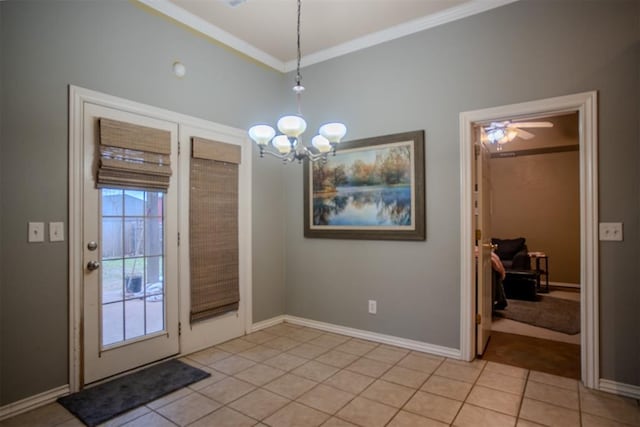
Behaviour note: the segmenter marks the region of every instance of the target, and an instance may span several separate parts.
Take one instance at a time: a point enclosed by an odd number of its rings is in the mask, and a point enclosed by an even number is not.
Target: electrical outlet
[[[377,301],[375,300],[369,300],[368,303],[368,310],[369,314],[376,314],[377,312]]]
[[[623,232],[622,223],[618,222],[619,223],[599,223],[599,237],[601,241],[623,241]]]
[[[28,222],[28,242],[44,242],[44,222]]]

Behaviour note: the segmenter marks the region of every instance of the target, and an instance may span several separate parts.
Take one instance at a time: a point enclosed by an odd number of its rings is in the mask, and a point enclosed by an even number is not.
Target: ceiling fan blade
[[[553,127],[553,123],[546,121],[541,121],[539,122],[518,122],[510,123],[510,125],[508,126],[519,128],[525,128],[523,127],[532,128],[548,128]]]
[[[524,130],[522,129],[516,129],[517,131],[517,136],[523,139],[528,140],[529,140],[535,137],[535,134],[532,133]]]

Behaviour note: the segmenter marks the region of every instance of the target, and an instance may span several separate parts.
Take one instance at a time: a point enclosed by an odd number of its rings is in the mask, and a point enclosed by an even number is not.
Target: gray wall
[[[625,223],[625,242],[600,245],[602,377],[640,386],[639,359],[640,289],[636,284],[640,234],[638,228],[639,199],[638,154],[640,95],[638,1],[524,1],[310,67],[304,73],[303,111],[311,120],[310,129],[331,118],[343,118],[350,128],[349,139],[422,129],[426,130],[427,241],[406,243],[303,239],[302,234],[302,168],[268,160],[254,160],[253,202],[254,228],[254,322],[285,313],[456,348],[459,344],[459,183],[458,112],[596,89],[600,95],[600,220]],[[279,114],[294,107],[288,92],[291,80],[250,62],[156,15],[124,2],[0,1],[1,103],[0,150],[0,221],[2,270],[0,276],[0,406],[67,383],[67,243],[26,244],[26,222],[67,220],[67,84],[73,84],[241,128],[259,120],[274,121]],[[189,67],[186,79],[175,79],[169,67],[178,58]],[[378,316],[366,315],[366,299],[378,299]],[[284,192],[271,191],[273,182],[284,182]]]
[[[64,221],[68,230],[68,141],[67,137],[68,85],[72,84],[244,129],[260,119],[282,95],[283,76],[254,63],[130,2],[118,1],[87,2],[81,1],[0,1],[0,30],[2,113],[0,159],[2,204],[0,208],[1,258],[4,268],[0,277],[0,406],[68,383],[68,242],[27,244],[27,221]],[[270,183],[280,181],[282,172],[279,163],[254,161],[254,272],[253,277],[254,321],[270,318],[284,313],[283,232],[278,191],[270,198]],[[187,66],[187,77],[178,80],[171,72],[172,63],[179,59]]]
[[[459,112],[593,90],[599,91],[599,118],[600,220],[624,222],[625,241],[600,244],[601,377],[640,386],[640,333],[637,327],[640,321],[637,263],[640,251],[639,214],[639,132],[639,23],[640,3],[636,1],[523,1],[313,66],[304,71],[305,95],[302,108],[314,128],[331,114],[346,121],[351,139],[422,129],[426,132],[426,209],[427,241],[415,243],[306,239],[302,235],[302,174],[300,169],[287,168],[286,313],[455,348],[459,347],[460,248],[459,122]],[[367,299],[378,300],[378,315],[367,314]]]

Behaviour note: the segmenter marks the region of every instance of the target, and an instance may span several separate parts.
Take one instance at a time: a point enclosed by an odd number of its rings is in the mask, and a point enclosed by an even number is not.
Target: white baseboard
[[[638,386],[627,384],[605,379],[600,379],[599,384],[599,390],[615,394],[632,398],[640,400],[640,386]]]
[[[455,359],[461,359],[461,354],[460,350],[408,339],[383,334],[341,326],[323,322],[287,315],[284,320],[291,323],[348,336],[400,347]]]
[[[258,322],[251,325],[248,332],[255,332],[284,322],[287,315],[280,315],[275,317]]]
[[[50,390],[0,407],[0,421],[40,407],[53,402],[60,397],[69,394],[70,390],[69,385],[65,385]]]

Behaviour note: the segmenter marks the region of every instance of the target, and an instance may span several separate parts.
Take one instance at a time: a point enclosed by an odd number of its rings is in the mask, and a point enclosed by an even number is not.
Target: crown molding
[[[139,3],[188,27],[210,38],[276,70],[285,73],[284,62],[274,57],[220,28],[197,16],[179,7],[167,0],[134,0]]]
[[[307,66],[322,62],[357,51],[461,19],[518,1],[519,0],[473,0],[458,6],[383,30],[304,56],[301,61],[301,65]],[[296,69],[297,60],[282,61],[195,15],[179,7],[167,0],[135,0],[140,3],[200,33],[280,72],[289,72]]]
[[[307,66],[322,62],[360,50],[400,38],[480,13],[515,2],[520,0],[473,0],[467,3],[433,14],[429,15],[370,34],[347,42],[303,57],[301,62],[303,66]],[[284,69],[288,72],[296,69],[296,60],[285,62]]]

